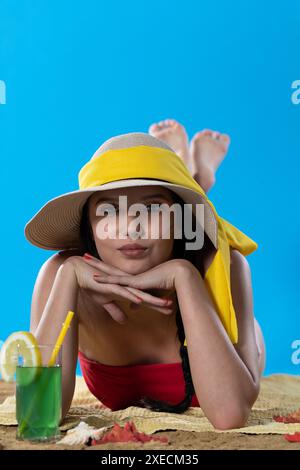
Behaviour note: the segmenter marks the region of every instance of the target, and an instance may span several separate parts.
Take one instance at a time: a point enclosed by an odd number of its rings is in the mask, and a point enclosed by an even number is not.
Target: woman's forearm
[[[78,350],[78,327],[77,306],[78,286],[73,267],[70,263],[66,262],[58,269],[51,291],[37,327],[32,333],[34,334],[40,344],[54,344],[56,341],[64,321],[69,310],[75,311],[69,330],[68,330],[62,346],[62,419],[68,411],[72,401],[75,385],[76,369]]]
[[[65,262],[58,270],[48,299],[38,325],[34,332],[33,332],[39,343],[51,344],[55,342],[60,331],[63,323],[69,310],[76,311],[78,288],[75,273],[71,265]]]
[[[190,367],[196,395],[205,414],[216,427],[220,428],[237,427],[242,426],[258,393],[259,384],[255,384],[252,375],[236,351],[229,338],[214,307],[203,280],[199,272],[195,269],[183,269],[178,275],[176,281],[176,290],[187,342]]]

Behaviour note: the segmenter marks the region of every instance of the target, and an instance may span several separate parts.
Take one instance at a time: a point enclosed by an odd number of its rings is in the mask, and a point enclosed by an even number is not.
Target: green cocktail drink
[[[16,413],[18,425],[17,437],[22,439],[39,440],[45,440],[59,436],[59,424],[61,417],[61,366],[47,367],[28,367],[18,366],[16,370]]]
[[[17,438],[42,441],[50,440],[60,435],[59,426],[61,418],[62,402],[62,349],[60,350],[52,364],[48,365],[54,346],[52,345],[40,345],[27,348],[23,346],[22,353],[21,362],[16,368],[16,416],[18,424]],[[32,365],[32,358],[35,357],[35,365]]]
[[[23,439],[47,441],[60,435],[59,427],[62,414],[62,344],[75,312],[70,310],[67,315],[57,338],[55,344],[40,344],[31,332],[23,331],[13,332],[2,345],[0,353],[0,373],[4,381],[11,383],[16,375],[16,415],[18,423],[17,438]]]

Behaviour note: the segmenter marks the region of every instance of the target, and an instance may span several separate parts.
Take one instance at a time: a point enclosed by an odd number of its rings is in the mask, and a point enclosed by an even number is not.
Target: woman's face
[[[97,250],[102,261],[131,274],[137,274],[145,271],[171,258],[174,244],[174,215],[167,215],[168,209],[174,202],[171,191],[158,185],[156,186],[147,186],[124,188],[116,190],[107,190],[94,193],[89,200],[89,218]],[[137,252],[127,251],[122,246],[135,243],[141,245],[144,249]],[[131,205],[136,203],[143,204],[145,210],[140,218],[140,212],[136,212],[136,208],[132,208],[132,212],[128,212]],[[151,204],[157,204],[161,209],[165,206],[164,216],[158,208],[151,208]],[[120,204],[126,204],[127,210],[122,212]],[[163,225],[162,217],[166,217]],[[122,203],[119,196],[123,196]],[[169,225],[164,223],[169,220]]]

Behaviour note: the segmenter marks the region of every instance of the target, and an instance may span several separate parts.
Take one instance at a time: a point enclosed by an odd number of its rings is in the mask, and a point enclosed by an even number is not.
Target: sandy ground
[[[201,433],[181,431],[171,431],[155,433],[155,436],[167,436],[169,439],[169,445],[155,443],[137,444],[133,443],[127,444],[112,444],[89,447],[85,446],[64,446],[55,444],[37,443],[32,443],[24,441],[20,441],[16,439],[16,426],[0,426],[0,450],[25,450],[56,449],[54,450],[75,449],[95,450],[108,449],[118,450],[135,449],[193,450],[218,449],[222,450],[237,449],[242,450],[269,449],[292,450],[300,450],[300,443],[290,443],[285,440],[283,435],[257,435],[233,434],[206,432]],[[12,394],[14,390],[14,386],[0,382],[0,404],[7,396]]]

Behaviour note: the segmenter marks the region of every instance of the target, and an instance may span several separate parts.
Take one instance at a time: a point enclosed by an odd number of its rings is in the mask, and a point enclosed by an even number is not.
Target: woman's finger
[[[98,280],[102,283],[113,283],[121,285],[125,285],[131,287],[144,289],[148,287],[144,285],[143,284],[143,288],[140,284],[138,277],[140,275],[126,275],[100,274],[96,273],[92,276]]]
[[[107,274],[118,275],[122,275],[126,274],[125,272],[120,270],[117,268],[107,264],[100,260],[86,253],[85,253],[82,258],[89,265],[99,269],[105,273]]]
[[[127,289],[128,290],[135,294],[139,297],[144,301],[151,304],[159,306],[169,306],[173,303],[171,299],[164,299],[153,295],[138,289],[131,287],[126,287]]]
[[[165,315],[169,315],[173,313],[173,309],[168,307],[160,307],[150,304],[149,303],[148,307],[161,313]]]
[[[141,290],[137,289],[133,287],[127,286],[125,281],[124,280],[124,285],[126,285],[126,289],[142,299],[142,300],[155,305],[161,306],[165,306],[173,304],[171,299],[163,299],[159,297],[154,296]],[[96,274],[94,274],[94,280],[100,284],[106,285],[108,282],[108,277],[111,281],[110,285],[118,285],[121,287],[117,280],[121,277],[119,276],[104,276],[106,277],[100,276],[100,277]]]
[[[112,295],[117,296],[117,299],[121,298],[122,299],[127,299],[132,301],[135,303],[139,304],[142,302],[142,298],[132,293],[122,286],[121,286],[114,284],[105,284],[97,283],[98,291],[105,295],[109,295],[114,294]]]
[[[141,306],[146,304],[147,307],[151,309],[155,310],[165,315],[169,315],[173,313],[173,308],[167,307],[160,307],[152,305],[148,305],[146,302],[140,305],[139,305],[132,303],[131,306],[132,310],[137,310],[142,307]]]
[[[114,302],[109,302],[107,303],[102,305],[103,307],[109,314],[114,320],[121,324],[124,324],[128,319],[127,315],[123,312],[121,308]],[[173,308],[163,307],[159,307],[151,305],[148,307],[159,312],[165,315],[169,315],[173,312]],[[132,303],[130,307],[134,310],[139,308],[139,305]]]
[[[126,322],[128,318],[126,314],[124,313],[120,307],[113,302],[109,302],[107,303],[102,305],[103,307],[109,314],[112,318],[112,319],[121,324],[125,323]]]
[[[93,276],[94,279],[104,284],[107,283],[122,285],[127,287],[139,289],[143,292],[147,289],[153,288],[153,279],[140,279],[143,274],[131,275],[116,275],[102,274],[94,273]],[[159,297],[156,297],[148,293],[147,295],[152,297],[152,299],[157,298],[155,299],[160,299],[160,303],[165,301]],[[150,300],[150,297],[147,298]]]

